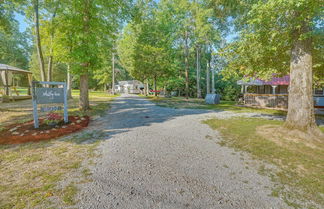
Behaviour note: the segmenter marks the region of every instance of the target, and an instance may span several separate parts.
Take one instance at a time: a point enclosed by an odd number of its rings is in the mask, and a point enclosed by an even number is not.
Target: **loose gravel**
[[[271,189],[274,185],[267,176],[259,175],[257,171],[260,165],[264,163],[252,159],[249,155],[217,144],[221,139],[217,132],[200,121],[213,117],[229,118],[234,116],[263,117],[261,114],[247,113],[217,112],[208,110],[176,109],[160,107],[142,98],[136,96],[124,95],[114,101],[111,108],[106,116],[97,119],[90,128],[94,130],[102,130],[106,135],[105,140],[99,146],[98,151],[101,155],[96,161],[95,165],[91,167],[92,181],[79,185],[80,189],[77,208],[99,208],[144,209],[148,208],[169,209],[194,208],[198,209],[231,208],[252,209],[289,208],[282,199],[271,196]]]

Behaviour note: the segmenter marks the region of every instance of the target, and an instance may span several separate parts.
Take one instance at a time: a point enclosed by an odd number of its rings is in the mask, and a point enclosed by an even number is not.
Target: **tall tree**
[[[39,66],[41,78],[42,81],[45,81],[46,77],[45,76],[45,67],[43,54],[42,49],[41,39],[40,34],[39,17],[39,1],[37,0],[33,0],[34,16],[35,31],[36,41],[36,45],[38,57]]]
[[[303,1],[305,0],[284,0],[280,1],[272,0],[261,1],[259,0],[243,6],[246,10],[241,14],[237,20],[240,32],[240,40],[227,47],[228,51],[232,56],[229,58],[231,62],[228,68],[229,72],[238,72],[244,75],[257,76],[263,78],[270,78],[274,73],[283,75],[290,74],[290,82],[288,104],[288,113],[285,126],[290,129],[298,129],[317,137],[324,137],[317,127],[315,121],[312,92],[313,80],[313,69],[323,68],[323,56],[313,53],[319,45],[318,36],[322,36],[324,32],[319,32],[318,28],[323,26],[319,23],[320,17],[323,12],[321,8],[321,1],[315,0]]]

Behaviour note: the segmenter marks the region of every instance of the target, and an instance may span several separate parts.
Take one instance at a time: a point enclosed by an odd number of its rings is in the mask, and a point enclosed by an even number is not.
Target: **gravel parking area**
[[[96,164],[91,167],[92,181],[79,185],[80,189],[77,208],[119,208],[123,209],[132,208],[205,208],[247,208],[251,209],[276,208],[289,208],[282,199],[271,196],[273,182],[266,176],[258,174],[258,168],[265,163],[251,159],[247,154],[219,145],[220,136],[201,121],[211,117],[223,117],[242,116],[257,117],[261,115],[250,113],[217,112],[208,110],[175,109],[159,107],[144,99],[136,96],[125,95],[118,98],[113,102],[112,107],[107,115],[95,121],[90,129],[104,131],[106,135],[105,139],[99,146],[98,153],[102,155],[96,160]]]

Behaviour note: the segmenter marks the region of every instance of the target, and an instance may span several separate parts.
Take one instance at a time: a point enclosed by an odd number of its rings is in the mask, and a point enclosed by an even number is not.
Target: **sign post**
[[[66,123],[68,122],[67,99],[67,90],[66,83],[64,82],[38,82],[34,81],[32,84],[32,96],[33,108],[34,126],[35,128],[39,128],[39,122],[37,106],[39,104],[57,104],[59,103],[64,104],[64,122]],[[61,108],[59,107],[50,107],[48,108],[44,108],[41,110],[46,111],[58,110]],[[42,87],[37,87],[37,85],[47,86],[51,86],[55,85],[59,87],[56,88]]]

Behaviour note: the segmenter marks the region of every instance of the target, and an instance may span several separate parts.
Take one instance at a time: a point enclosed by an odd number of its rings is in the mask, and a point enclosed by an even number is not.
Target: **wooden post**
[[[9,96],[9,89],[8,74],[8,70],[5,70],[5,82],[6,80],[5,89],[5,95]]]
[[[33,82],[32,87],[32,98],[33,110],[34,126],[35,128],[39,128],[38,114],[37,105],[36,90],[35,92],[36,88],[36,84],[37,83]]]
[[[277,86],[272,86],[272,94],[276,94],[276,92],[275,91]]]

